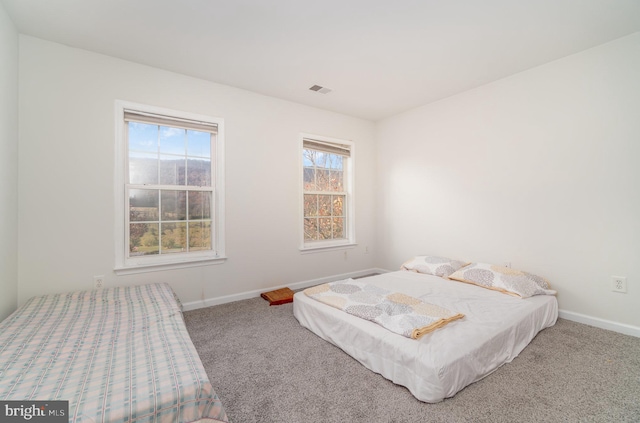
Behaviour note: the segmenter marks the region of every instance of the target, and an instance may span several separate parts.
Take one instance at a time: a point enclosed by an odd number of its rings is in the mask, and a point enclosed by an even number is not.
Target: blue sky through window
[[[185,129],[161,126],[159,131],[160,135],[159,139],[160,145],[160,154],[175,154],[184,156],[186,153],[186,148]]]
[[[136,122],[129,122],[129,149],[138,151],[157,152],[158,132],[158,126],[156,125],[145,124]]]
[[[157,153],[159,147],[159,153],[164,154],[194,157],[211,158],[211,133],[164,126],[141,123],[132,121],[129,124],[129,130],[128,137],[130,151]]]
[[[303,167],[314,167],[323,168],[337,170],[342,170],[344,160],[343,156],[336,154],[326,153],[309,149],[304,149],[303,154]]]

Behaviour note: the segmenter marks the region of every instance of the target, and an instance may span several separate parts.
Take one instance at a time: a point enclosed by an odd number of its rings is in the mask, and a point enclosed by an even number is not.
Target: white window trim
[[[225,197],[224,142],[224,119],[129,102],[120,100],[115,100],[115,137],[116,141],[114,178],[115,190],[115,263],[114,272],[119,275],[174,269],[223,263],[226,259],[225,252],[225,208],[224,201]],[[211,223],[214,229],[215,242],[213,251],[191,253],[187,256],[160,255],[131,258],[126,255],[127,249],[125,207],[126,202],[125,195],[126,174],[125,163],[127,152],[124,115],[126,109],[191,120],[213,123],[217,124],[218,128],[215,149],[215,186],[213,192],[215,207],[214,211],[215,221]]]
[[[342,139],[306,133],[301,133],[299,139],[298,159],[299,165],[298,177],[299,181],[299,210],[297,223],[299,228],[299,234],[300,252],[304,254],[309,253],[339,250],[357,247],[355,233],[355,191],[354,186],[355,164],[355,143],[349,140]],[[348,145],[350,149],[349,168],[345,180],[347,197],[346,202],[346,213],[347,225],[346,238],[342,240],[315,241],[305,242],[304,237],[304,184],[302,176],[304,171],[304,167],[302,158],[303,154],[303,147],[304,139],[308,139],[327,142],[330,143]]]

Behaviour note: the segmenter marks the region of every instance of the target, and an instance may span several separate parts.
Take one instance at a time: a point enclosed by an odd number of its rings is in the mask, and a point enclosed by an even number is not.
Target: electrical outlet
[[[93,278],[94,284],[94,288],[97,289],[102,289],[104,285],[104,275],[100,275],[98,276],[94,276]]]
[[[612,291],[617,292],[626,293],[627,291],[627,284],[626,277],[617,276],[613,276],[612,275],[611,280],[612,288],[611,286]]]

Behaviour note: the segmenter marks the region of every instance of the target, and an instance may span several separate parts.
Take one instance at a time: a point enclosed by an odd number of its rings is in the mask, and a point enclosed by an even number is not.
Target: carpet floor
[[[453,397],[436,404],[428,404],[416,400],[408,390],[367,369],[341,350],[299,325],[292,312],[292,303],[270,307],[261,297],[185,312],[186,325],[211,381],[233,423],[262,423],[449,422],[640,422],[640,338],[625,335],[561,319],[553,327],[543,330],[518,357],[487,377],[465,388]]]

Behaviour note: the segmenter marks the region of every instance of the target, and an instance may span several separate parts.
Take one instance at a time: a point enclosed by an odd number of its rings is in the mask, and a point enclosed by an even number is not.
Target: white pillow
[[[417,256],[402,264],[401,269],[406,270],[443,277],[446,278],[457,270],[466,265],[468,263],[443,257],[431,256]]]
[[[523,298],[527,298],[536,295],[555,295],[556,291],[552,290],[548,280],[542,277],[518,270],[501,266],[479,263],[473,263],[458,270],[449,276],[449,279],[460,281],[499,291],[511,295]]]

